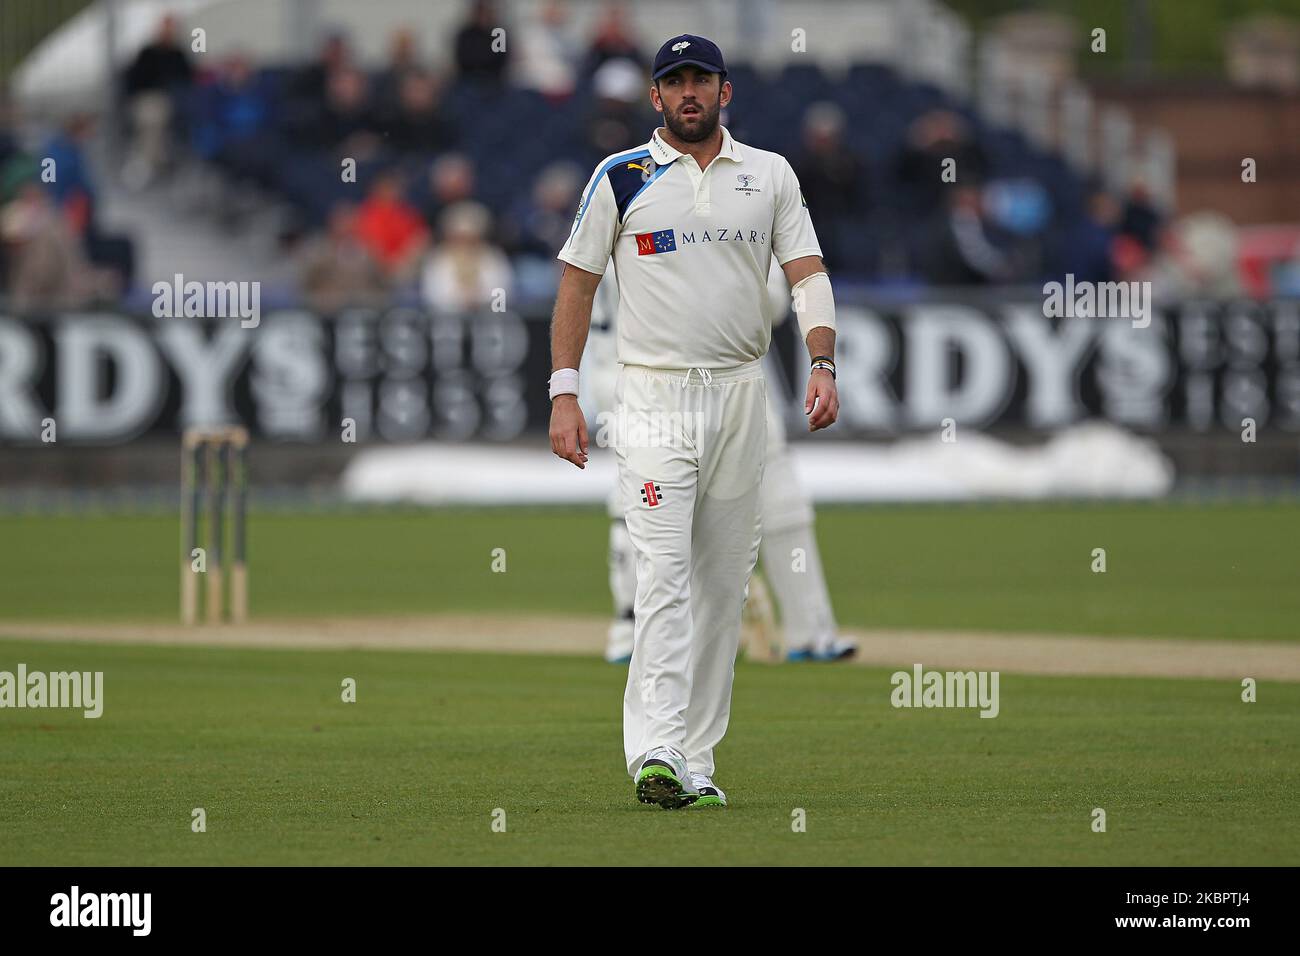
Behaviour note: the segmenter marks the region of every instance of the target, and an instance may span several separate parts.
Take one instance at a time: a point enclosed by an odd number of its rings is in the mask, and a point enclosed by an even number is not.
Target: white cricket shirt
[[[646,145],[607,157],[596,169],[583,194],[570,236],[557,258],[585,271],[602,275],[612,256],[618,284],[617,352],[620,363],[679,369],[730,367],[762,358],[770,344],[771,322],[767,301],[767,281],[772,256],[780,263],[822,253],[793,169],[783,156],[735,142],[724,126],[722,151],[703,172],[690,154],[680,153],[661,140],[657,131]]]

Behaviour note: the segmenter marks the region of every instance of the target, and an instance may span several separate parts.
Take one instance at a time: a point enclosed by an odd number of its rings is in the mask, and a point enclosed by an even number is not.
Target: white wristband
[[[552,401],[557,395],[566,394],[578,395],[579,374],[577,369],[568,368],[554,370],[549,380],[549,394]]]
[[[835,309],[832,288],[828,275],[823,271],[807,277],[794,285],[792,289],[793,308],[799,324],[801,339],[805,341],[812,328],[825,327],[835,330]]]

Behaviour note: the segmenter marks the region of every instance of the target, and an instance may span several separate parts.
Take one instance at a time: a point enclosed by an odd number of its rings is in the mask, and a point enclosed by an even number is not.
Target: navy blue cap
[[[720,74],[724,78],[727,72],[721,51],[711,40],[695,35],[685,34],[671,38],[663,44],[656,55],[653,66],[652,80],[658,80],[664,75],[684,65],[694,65],[708,72]]]

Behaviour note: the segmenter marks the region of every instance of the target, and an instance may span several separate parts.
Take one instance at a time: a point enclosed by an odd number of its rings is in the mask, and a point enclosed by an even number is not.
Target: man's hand
[[[835,380],[831,372],[826,369],[814,369],[811,373],[808,385],[805,406],[805,414],[809,416],[809,430],[815,431],[829,426],[837,420],[839,405],[838,395]],[[554,425],[551,432],[554,436]]]
[[[552,402],[552,410],[550,424],[550,439],[553,452],[558,456],[571,462],[581,469],[585,469],[585,464],[588,459],[588,432],[586,422],[575,395],[564,394],[556,396]]]

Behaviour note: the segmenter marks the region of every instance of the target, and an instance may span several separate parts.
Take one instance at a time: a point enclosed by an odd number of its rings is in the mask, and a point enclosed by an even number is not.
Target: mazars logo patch
[[[638,256],[651,255],[677,251],[676,238],[672,228],[655,232],[636,234],[637,250]]]

